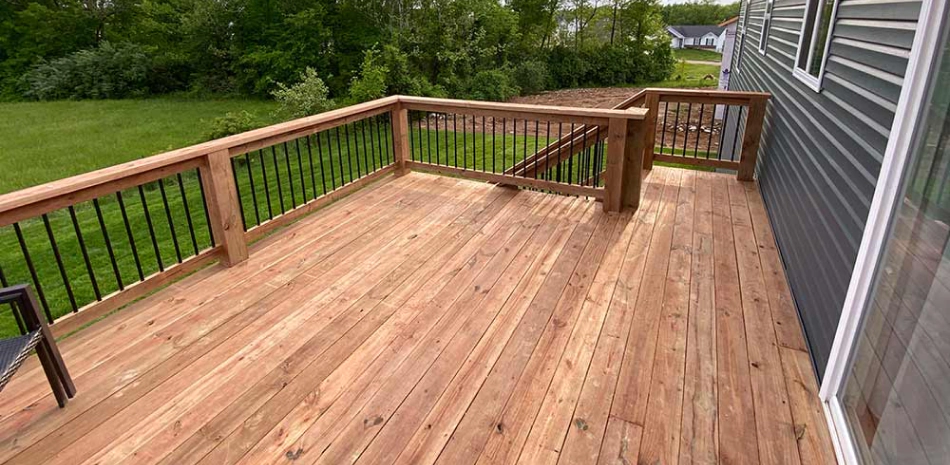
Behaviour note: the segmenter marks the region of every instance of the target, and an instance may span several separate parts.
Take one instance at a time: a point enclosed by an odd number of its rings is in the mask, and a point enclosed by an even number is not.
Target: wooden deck
[[[416,173],[379,182],[257,243],[248,261],[232,268],[214,267],[203,270],[60,343],[80,394],[63,410],[57,408],[35,359],[29,362],[0,396],[0,463],[334,464],[633,463],[823,464],[835,462],[812,370],[763,206],[754,184],[737,182],[733,176],[657,167],[645,181],[642,206],[635,214],[606,215],[597,202]]]

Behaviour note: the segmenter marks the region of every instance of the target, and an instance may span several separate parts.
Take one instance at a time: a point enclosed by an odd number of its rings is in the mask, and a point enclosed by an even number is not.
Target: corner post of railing
[[[240,201],[237,194],[237,189],[231,169],[230,156],[228,149],[224,149],[207,154],[199,172],[205,190],[206,206],[211,224],[212,233],[217,243],[222,247],[221,260],[227,266],[232,266],[243,261],[248,258],[248,248],[242,225]]]
[[[625,180],[624,176],[625,168],[625,158],[627,139],[627,120],[623,118],[609,118],[607,144],[607,164],[606,168],[603,206],[604,212],[618,212],[623,208],[624,188]]]
[[[401,176],[405,174],[409,171],[405,163],[410,159],[409,126],[409,121],[408,110],[402,103],[398,103],[393,107],[392,114],[393,140],[396,170],[395,169],[396,176]]]
[[[651,170],[653,166],[655,145],[655,136],[657,127],[660,96],[659,92],[654,90],[648,90],[646,94],[645,107],[648,111],[645,121],[645,130],[642,137],[642,167],[647,170]]]
[[[754,97],[750,99],[744,134],[742,144],[737,178],[741,181],[753,181],[761,135],[765,118],[768,96]]]
[[[629,119],[626,124],[626,140],[624,156],[624,167],[622,197],[622,208],[638,209],[640,203],[643,168],[644,145],[645,135],[649,133],[646,121],[638,119]]]

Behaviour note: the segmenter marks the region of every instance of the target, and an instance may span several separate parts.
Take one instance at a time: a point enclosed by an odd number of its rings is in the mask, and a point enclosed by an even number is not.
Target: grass
[[[245,110],[256,116],[262,125],[277,122],[272,112],[277,108],[275,102],[231,99],[207,100],[160,98],[139,100],[0,103],[0,165],[9,175],[0,177],[0,194],[117,164],[204,141],[212,119],[231,111]]]
[[[713,61],[720,62],[722,58],[722,54],[713,50],[697,49],[692,49],[689,48],[685,49],[678,49],[674,50],[674,55],[677,60]]]
[[[680,60],[675,66],[673,73],[669,79],[652,83],[638,84],[638,87],[692,88],[707,87],[718,87],[720,68],[718,65],[709,65],[689,63]],[[707,80],[707,76],[712,77]]]

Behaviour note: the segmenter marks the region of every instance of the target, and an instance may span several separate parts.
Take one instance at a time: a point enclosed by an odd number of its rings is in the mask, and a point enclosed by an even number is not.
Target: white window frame
[[[916,146],[917,129],[923,120],[922,114],[929,96],[928,82],[937,62],[938,47],[943,45],[942,36],[943,20],[948,6],[945,0],[924,0],[899,100],[884,157],[861,242],[819,394],[832,437],[838,462],[843,465],[861,465],[859,445],[851,434],[845,411],[840,399],[861,330],[861,321],[872,295],[877,271],[887,241],[891,223],[903,193],[902,183],[912,151]]]
[[[774,0],[766,0],[766,4],[765,11],[763,15],[763,19],[758,47],[759,52],[764,55],[766,54],[769,36],[772,23],[772,16],[774,8]]]
[[[816,92],[821,92],[821,87],[829,55],[830,47],[834,33],[834,27],[836,22],[840,0],[808,0],[802,22],[792,75]],[[824,44],[816,44],[817,36],[820,28],[818,27],[824,4],[829,1],[834,2],[828,28],[828,34]],[[813,27],[811,32],[810,49],[802,64],[801,50],[803,45],[809,18],[807,16],[812,7],[815,3],[819,3],[812,18]],[[819,45],[824,48],[818,76],[814,76],[807,71],[807,67],[814,58],[815,51]]]

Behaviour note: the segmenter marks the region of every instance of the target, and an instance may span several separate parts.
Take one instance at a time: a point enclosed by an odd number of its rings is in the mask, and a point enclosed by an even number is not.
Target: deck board
[[[725,175],[656,167],[647,178],[639,211],[606,215],[598,202],[417,173],[378,182],[256,243],[247,262],[232,268],[211,266],[62,341],[61,348],[80,392],[65,409],[57,409],[36,360],[28,362],[0,396],[0,463],[332,464],[657,463],[826,463],[834,457],[802,338],[765,211],[755,186]]]

